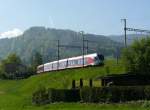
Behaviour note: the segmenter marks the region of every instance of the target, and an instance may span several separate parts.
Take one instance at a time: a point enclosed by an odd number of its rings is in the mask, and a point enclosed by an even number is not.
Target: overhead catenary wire
[[[57,68],[59,68],[60,53],[60,48],[77,48],[82,49],[82,53],[83,59],[82,57],[83,65],[84,68],[84,59],[85,51],[86,49],[86,53],[87,55],[89,51],[87,50],[94,50],[94,51],[97,49],[90,47],[89,48],[89,43],[98,43],[96,41],[92,41],[85,39],[85,36],[83,31],[80,32],[82,33],[80,33],[82,37],[82,46],[74,45],[66,45],[60,44],[60,40],[54,40],[57,41],[57,58],[58,62],[57,60],[58,63]],[[76,41],[74,42],[78,42],[80,41]]]
[[[125,47],[127,47],[127,40],[132,40],[128,38],[127,37],[127,31],[131,32],[135,32],[138,33],[136,32],[143,34],[143,33],[146,34],[147,38],[149,34],[150,36],[150,30],[139,29],[135,28],[131,28],[127,27],[127,20],[125,19],[121,19],[124,23],[124,37]],[[134,39],[135,39],[135,38],[134,37]]]

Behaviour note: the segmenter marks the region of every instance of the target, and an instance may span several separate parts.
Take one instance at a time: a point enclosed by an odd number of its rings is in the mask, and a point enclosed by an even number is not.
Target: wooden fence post
[[[89,86],[92,87],[93,87],[93,82],[91,78],[89,81]]]
[[[75,89],[76,87],[76,85],[75,80],[72,80],[72,89]]]
[[[83,86],[83,79],[81,77],[80,82],[80,88],[84,87]]]

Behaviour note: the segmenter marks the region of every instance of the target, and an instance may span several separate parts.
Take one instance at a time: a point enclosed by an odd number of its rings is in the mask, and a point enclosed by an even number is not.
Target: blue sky
[[[32,26],[43,26],[55,28],[66,29],[71,29],[77,31],[83,30],[87,33],[91,33],[107,35],[118,34],[122,34],[123,32],[122,28],[123,24],[120,19],[123,18],[127,18],[129,27],[139,28],[146,29],[150,29],[150,0],[0,0],[0,33],[15,29],[19,29],[23,31],[27,29]]]

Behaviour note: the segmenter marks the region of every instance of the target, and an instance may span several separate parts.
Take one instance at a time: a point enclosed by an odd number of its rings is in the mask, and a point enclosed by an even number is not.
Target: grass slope
[[[114,73],[115,74],[124,72],[124,67],[121,65],[116,65],[115,61],[109,60],[108,62],[107,60],[104,67],[92,67],[76,69],[51,72],[39,75],[36,75],[31,77],[27,79],[21,80],[0,80],[0,110],[28,110],[32,109],[31,110],[37,109],[35,110],[46,110],[57,109],[57,106],[59,110],[60,109],[64,106],[64,110],[72,110],[84,108],[85,109],[86,108],[90,110],[92,108],[96,110],[102,107],[104,105],[85,104],[79,104],[81,103],[73,104],[56,104],[48,105],[40,107],[35,107],[37,106],[32,105],[31,100],[32,93],[41,85],[42,85],[48,88],[70,88],[72,79],[74,79],[78,80],[81,78],[86,79],[84,80],[91,78],[96,78],[96,77],[108,74],[106,71],[106,67],[110,67],[109,68],[110,73]],[[111,104],[110,107],[112,106]],[[106,109],[107,110],[107,106]]]

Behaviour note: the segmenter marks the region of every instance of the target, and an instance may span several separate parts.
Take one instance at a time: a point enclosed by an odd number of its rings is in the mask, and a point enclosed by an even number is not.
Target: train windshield
[[[98,54],[98,56],[99,60],[103,61],[104,60],[104,56],[100,54]]]
[[[97,65],[102,64],[104,59],[104,56],[99,54],[100,55],[98,55],[94,58],[96,66]]]

